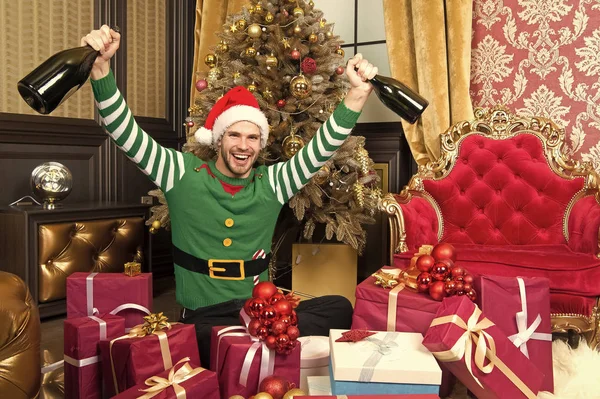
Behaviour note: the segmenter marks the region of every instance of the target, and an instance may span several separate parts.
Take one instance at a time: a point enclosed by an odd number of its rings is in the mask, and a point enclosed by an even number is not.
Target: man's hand
[[[346,74],[351,85],[351,87],[344,101],[345,105],[350,109],[358,112],[361,111],[369,95],[373,89],[372,85],[367,80],[373,78],[378,72],[379,69],[362,57],[362,54],[358,53],[347,62]]]
[[[120,44],[120,34],[111,29],[107,25],[103,25],[100,29],[91,31],[89,34],[81,38],[81,46],[89,45],[96,50],[100,52],[100,54],[96,59],[91,72],[91,78],[97,80],[105,76],[109,73],[110,67],[109,61],[118,49]]]

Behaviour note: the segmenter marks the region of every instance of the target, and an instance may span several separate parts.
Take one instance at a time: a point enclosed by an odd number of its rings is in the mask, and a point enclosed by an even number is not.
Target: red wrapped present
[[[521,398],[535,399],[545,375],[506,337],[502,330],[482,314],[480,309],[465,295],[445,298],[423,341],[423,345],[429,349],[478,399]]]
[[[552,337],[551,330],[549,280],[545,278],[539,278],[483,276],[478,280],[479,306],[489,319],[496,324],[521,351],[524,355],[528,357],[545,376],[541,390],[552,392],[554,387],[553,378],[552,347]]]
[[[94,273],[76,272],[67,277],[66,289],[67,293],[67,318],[71,318],[107,314],[117,314],[125,318],[125,326],[127,330],[136,325],[143,323],[143,317],[151,312],[152,302],[152,273],[145,273],[132,277],[126,276],[122,273]]]
[[[380,280],[382,275],[385,279],[386,274],[398,276],[399,269],[394,269],[390,267],[383,267],[380,271],[377,279],[374,274],[359,284],[356,289],[356,299],[352,321],[352,329],[361,329],[379,331],[418,332],[424,336],[442,303],[429,296],[421,293],[403,283],[392,285]],[[450,394],[456,381],[450,372],[442,367],[442,382],[440,388],[440,395],[445,396]],[[419,257],[415,255],[413,262]]]
[[[148,378],[171,368],[175,362],[188,356],[193,364],[200,364],[199,353],[194,325],[190,325],[168,322],[165,316],[160,313],[144,317],[146,324],[135,326],[128,334],[109,340],[100,341],[100,349],[105,387],[108,393],[113,395],[142,383]]]
[[[102,384],[100,359],[98,345],[99,341],[103,339],[112,339],[123,334],[125,329],[123,317],[105,314],[102,318],[91,316],[64,320],[64,386],[66,398],[102,398]]]
[[[135,386],[115,396],[113,399],[148,399],[152,398],[159,399],[192,398],[213,399],[220,399],[219,387],[217,378],[215,373],[200,367],[195,366],[193,363],[189,363],[190,359],[186,357],[177,362],[173,367],[155,376],[149,378],[143,383]]]
[[[213,327],[211,341],[211,369],[217,373],[221,390],[221,397],[227,399],[234,395],[240,395],[244,397],[249,397],[257,393],[260,381],[266,377],[274,374],[285,379],[296,386],[299,386],[300,378],[300,372],[301,350],[300,345],[296,345],[289,355],[276,354],[274,350],[267,348],[264,342],[257,340],[248,334],[245,327]]]

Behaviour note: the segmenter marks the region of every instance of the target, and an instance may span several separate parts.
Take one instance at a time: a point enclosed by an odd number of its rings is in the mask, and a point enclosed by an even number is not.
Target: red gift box
[[[423,345],[428,349],[479,399],[520,398],[536,399],[544,376],[535,366],[507,337],[502,330],[483,315],[478,307],[464,295],[445,298],[423,341]]]
[[[541,388],[542,390],[552,392],[554,387],[553,379],[552,342],[550,313],[549,280],[545,278],[539,278],[483,276],[477,281],[478,290],[480,294],[478,304],[487,317],[499,327],[508,337],[545,375]]]
[[[144,336],[140,336],[140,326],[134,327],[129,334],[110,340],[104,340],[100,342],[100,351],[102,360],[103,378],[107,392],[112,395],[142,383],[148,378],[169,369],[182,358],[189,357],[192,364],[200,364],[199,353],[194,325],[173,323],[170,329],[159,330]]]
[[[274,350],[269,350],[263,342],[253,340],[243,327],[212,327],[211,348],[211,369],[217,373],[218,378],[221,389],[221,397],[226,399],[234,395],[240,395],[244,397],[249,397],[257,393],[260,381],[265,377],[271,375],[276,375],[299,387],[300,376],[301,345],[297,344],[289,355],[276,354]]]
[[[216,399],[220,399],[218,380],[214,372],[196,366],[192,363],[189,363],[189,358],[184,358],[177,363],[170,369],[148,379],[142,384],[137,385],[117,395],[112,399],[127,399],[146,398],[147,390],[151,390],[151,393],[156,393],[156,395],[151,397],[155,399],[174,399],[180,397],[184,394],[188,398]]]
[[[152,304],[152,273],[144,273],[130,278],[122,273],[96,273],[76,272],[67,277],[66,289],[67,293],[67,318],[71,318],[105,314],[110,313],[124,317],[126,330],[136,325],[143,323],[143,317],[151,312]]]
[[[356,299],[352,321],[352,329],[363,329],[377,331],[418,332],[425,335],[441,304],[427,295],[419,293],[412,289],[401,284],[392,289],[385,289],[375,283],[376,277],[370,276],[356,287]],[[452,374],[442,367],[442,382],[440,388],[440,394],[447,397],[450,393],[456,381]],[[394,270],[389,267],[383,267],[381,271]]]
[[[101,366],[99,362],[99,353],[98,344],[101,339],[112,339],[125,333],[124,320],[121,316],[107,315],[100,318],[93,316],[64,320],[64,380],[65,398],[102,398],[102,389]]]

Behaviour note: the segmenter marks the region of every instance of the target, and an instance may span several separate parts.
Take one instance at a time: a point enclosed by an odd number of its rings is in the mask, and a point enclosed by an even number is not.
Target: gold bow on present
[[[164,329],[171,329],[171,324],[166,316],[165,317],[162,311],[157,314],[153,313],[147,316],[144,316],[144,323],[141,328],[145,331],[146,335],[152,334],[157,331]]]
[[[137,398],[138,399],[149,399],[157,395],[172,385],[177,399],[186,399],[186,391],[179,384],[205,371],[205,369],[201,367],[193,368],[188,362],[191,358],[187,357],[177,362],[171,369],[167,378],[155,376],[146,379],[145,384],[149,386],[149,388],[139,390],[147,393]],[[176,373],[175,371],[175,366],[183,362],[186,362]]]

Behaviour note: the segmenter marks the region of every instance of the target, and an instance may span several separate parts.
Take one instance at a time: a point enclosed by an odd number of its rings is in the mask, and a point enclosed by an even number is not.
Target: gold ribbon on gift
[[[536,399],[537,397],[523,381],[500,359],[496,355],[496,346],[493,337],[484,330],[494,325],[489,319],[485,318],[478,322],[481,312],[480,308],[476,307],[466,323],[459,315],[452,315],[440,317],[433,320],[430,327],[451,323],[456,325],[465,331],[464,332],[450,350],[437,352],[432,353],[439,360],[443,362],[450,362],[459,361],[464,358],[465,364],[469,372],[476,382],[483,388],[483,386],[477,377],[473,373],[471,363],[473,357],[472,350],[472,345],[476,346],[474,357],[475,366],[482,372],[489,375],[496,366],[528,399]],[[489,363],[484,366],[485,358],[489,359]],[[489,343],[489,348],[485,342]]]
[[[152,398],[169,387],[173,387],[177,399],[186,399],[186,390],[181,386],[179,384],[207,370],[201,367],[194,368],[189,364],[190,358],[186,357],[177,362],[171,369],[167,378],[155,376],[146,379],[145,384],[149,386],[149,388],[139,390],[147,393],[137,398],[138,399],[148,399]],[[185,361],[185,364],[175,372],[175,366]]]
[[[153,313],[144,317],[144,324],[136,325],[130,330],[128,334],[118,337],[110,341],[109,350],[113,380],[115,391],[115,393],[119,393],[112,351],[113,344],[118,340],[132,338],[139,338],[151,335],[155,335],[158,337],[164,369],[167,370],[173,367],[167,334],[161,330],[165,329],[170,330],[173,324],[180,324],[178,323],[170,323],[167,317],[161,312],[157,314]]]

